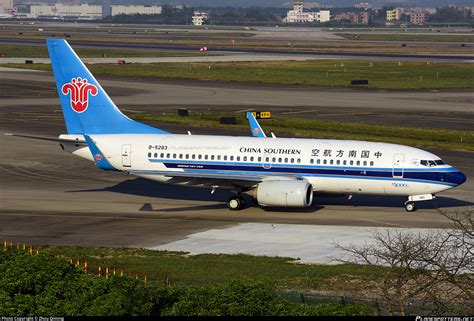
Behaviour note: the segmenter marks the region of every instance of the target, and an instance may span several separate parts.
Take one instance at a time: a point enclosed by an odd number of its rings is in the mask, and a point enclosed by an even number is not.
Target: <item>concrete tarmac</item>
[[[474,92],[470,90],[445,90],[399,91],[372,90],[345,88],[322,88],[318,87],[227,83],[207,81],[194,81],[98,77],[99,81],[120,108],[126,113],[141,112],[151,113],[166,112],[176,112],[176,108],[187,108],[194,112],[206,112],[241,113],[251,110],[271,110],[275,115],[345,121],[357,121],[403,125],[417,127],[446,128],[464,130],[471,130],[474,122]],[[32,104],[43,113],[50,107],[55,106],[55,113],[60,112],[58,102],[56,86],[51,73],[0,67],[0,106],[5,107],[4,111],[13,114],[34,116],[35,109],[31,109]]]
[[[409,214],[403,208],[404,199],[399,198],[356,196],[350,201],[344,198],[316,197],[315,205],[307,209],[266,209],[255,206],[236,212],[228,211],[225,204],[229,194],[223,190],[211,195],[210,190],[160,184],[120,173],[101,172],[94,164],[63,152],[57,143],[1,135],[0,143],[0,238],[35,244],[77,244],[95,246],[155,247],[184,239],[188,235],[213,229],[228,228],[240,223],[256,223],[355,226],[407,227],[447,227],[447,220],[436,210],[455,211],[474,205],[474,183],[473,152],[433,151],[466,173],[468,181],[458,188],[443,193],[433,202],[419,203],[419,211]],[[458,124],[468,124],[462,118],[472,117],[473,110],[467,101],[473,99],[473,93],[464,91],[430,92],[386,92],[339,90],[335,94],[331,90],[305,87],[231,85],[201,82],[166,82],[155,80],[104,79],[103,83],[113,100],[127,112],[160,112],[174,109],[178,106],[201,110],[234,112],[240,109],[268,109],[280,114],[299,111],[293,115],[317,117],[317,112],[306,112],[307,109],[333,104],[330,111],[336,113],[347,109],[355,113],[379,106],[378,113],[441,113],[439,117],[459,116]],[[55,136],[65,131],[55,87],[48,72],[7,71],[0,72],[0,132],[28,133]],[[249,135],[244,131],[188,127],[165,124],[153,124],[171,132],[184,133],[189,129],[195,134]],[[428,117],[427,122],[443,127],[441,121]],[[415,99],[410,106],[399,107]],[[455,112],[450,112],[446,109],[452,105]],[[233,105],[227,108],[225,101]],[[381,118],[380,123],[390,118]]]

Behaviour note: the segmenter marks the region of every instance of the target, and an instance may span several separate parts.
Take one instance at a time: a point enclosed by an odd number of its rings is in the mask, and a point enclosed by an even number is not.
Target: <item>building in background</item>
[[[50,19],[68,19],[89,20],[93,20],[102,18],[102,5],[90,5],[86,4],[74,5],[68,5],[57,3],[53,5],[31,5],[30,10],[30,14],[26,16],[29,18]]]
[[[6,13],[11,11],[14,7],[13,2],[13,0],[0,0],[0,14]]]
[[[364,25],[368,25],[370,23],[371,17],[369,12],[367,11],[363,12],[361,12],[360,15],[360,23]]]
[[[111,8],[111,14],[112,16],[123,15],[132,15],[136,14],[151,15],[156,15],[161,14],[162,8],[161,6],[157,6],[137,5],[112,5]]]
[[[304,5],[303,1],[295,0],[293,3],[293,10],[289,10],[286,17],[283,20],[284,22],[289,23],[301,23],[322,22],[326,22],[330,20],[330,10],[323,10],[315,12],[304,11]]]
[[[70,20],[74,19],[83,20],[94,20],[103,18],[108,16],[127,15],[141,14],[146,15],[161,14],[162,8],[161,6],[131,5],[110,5],[110,0],[106,0],[100,5],[91,5],[85,4],[73,5],[69,5],[57,3],[53,5],[30,5],[30,12],[27,16],[28,18],[49,19],[61,19]]]
[[[201,26],[204,24],[205,24],[209,17],[207,12],[198,11],[194,11],[192,18],[192,24],[196,26]]]
[[[368,25],[370,21],[370,14],[368,11],[364,11],[359,13],[353,12],[346,12],[340,13],[334,16],[333,20],[341,22],[348,22],[352,24],[359,24]]]
[[[410,13],[410,23],[416,25],[423,25],[426,23],[427,19],[427,13],[423,10],[419,9],[421,10],[415,10]]]
[[[396,9],[388,10],[386,12],[386,21],[389,22],[399,21],[401,17],[401,12],[399,8],[394,8]]]
[[[360,2],[362,3],[354,4],[354,6],[355,8],[367,10],[372,7],[371,6],[368,2]]]
[[[342,22],[342,21],[346,21],[351,23],[354,24],[359,24],[360,22],[360,15],[354,12],[343,12],[345,13],[341,13],[334,16],[334,20]]]
[[[110,0],[102,0],[102,18],[104,18],[110,16],[111,16],[111,4]]]

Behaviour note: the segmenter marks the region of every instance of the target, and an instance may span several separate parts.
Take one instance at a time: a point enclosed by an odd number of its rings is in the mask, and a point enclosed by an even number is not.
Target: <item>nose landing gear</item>
[[[407,202],[405,202],[405,208],[407,212],[413,212],[417,210],[416,204],[415,203],[416,201],[420,201],[431,200],[435,198],[435,195],[431,194],[425,194],[423,195],[419,195],[409,196]]]
[[[413,212],[417,210],[417,208],[415,202],[411,202],[409,201],[405,203],[405,208],[407,212]]]

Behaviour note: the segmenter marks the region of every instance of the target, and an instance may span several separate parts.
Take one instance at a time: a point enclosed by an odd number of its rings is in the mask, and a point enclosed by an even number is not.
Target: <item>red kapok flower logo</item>
[[[72,78],[70,83],[67,83],[63,85],[61,90],[64,95],[70,94],[70,105],[73,110],[78,113],[82,113],[87,109],[88,105],[89,93],[93,96],[97,96],[98,90],[95,85],[88,83],[87,79],[83,79],[80,77],[76,78]]]

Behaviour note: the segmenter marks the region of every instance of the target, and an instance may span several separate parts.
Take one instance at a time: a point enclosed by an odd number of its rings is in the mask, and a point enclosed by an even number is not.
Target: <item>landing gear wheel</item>
[[[405,208],[407,212],[413,212],[417,210],[416,206],[414,202],[408,202],[405,204]]]
[[[243,199],[242,199],[238,197],[233,197],[228,200],[227,205],[230,210],[239,210],[243,208],[244,207],[244,203]]]

